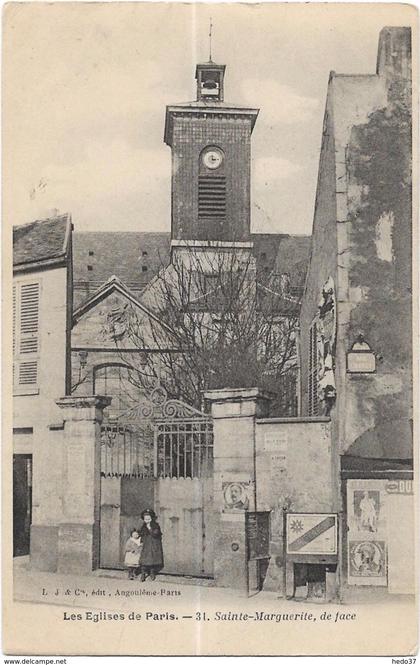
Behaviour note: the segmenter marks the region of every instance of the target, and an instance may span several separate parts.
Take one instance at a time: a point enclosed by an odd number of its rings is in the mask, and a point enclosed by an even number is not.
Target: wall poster
[[[337,514],[315,513],[288,513],[286,523],[287,555],[300,554],[333,555],[337,554]]]
[[[347,530],[348,584],[353,585],[387,586],[387,558],[388,540],[386,510],[386,480],[348,480],[347,485]]]
[[[248,510],[250,503],[251,482],[234,481],[234,482],[222,482],[222,488],[224,504],[224,510],[230,511],[231,510],[239,510],[241,511]]]

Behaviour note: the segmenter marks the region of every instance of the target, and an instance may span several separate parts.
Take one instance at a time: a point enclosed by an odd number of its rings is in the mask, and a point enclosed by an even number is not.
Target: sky
[[[409,5],[291,4],[163,4],[125,2],[121,3],[25,3],[6,6],[4,13],[4,35],[3,142],[5,183],[3,193],[6,219],[15,225],[48,216],[54,210],[71,213],[76,231],[170,231],[171,149],[163,143],[165,104],[195,100],[195,64],[208,60],[208,36],[210,16],[213,24],[212,53],[214,62],[226,64],[225,101],[261,108],[252,138],[252,191],[251,215],[253,232],[310,234],[312,225],[323,117],[329,73],[375,74],[378,34],[384,25],[407,25],[415,18]]]

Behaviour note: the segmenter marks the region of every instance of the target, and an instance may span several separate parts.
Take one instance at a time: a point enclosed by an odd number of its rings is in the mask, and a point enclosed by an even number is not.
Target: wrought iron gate
[[[141,511],[152,506],[158,515],[162,531],[165,564],[164,572],[176,574],[213,576],[213,440],[212,421],[207,415],[178,400],[169,400],[163,387],[159,384],[148,396],[144,394],[134,407],[117,418],[105,420],[102,426],[101,449],[101,567],[122,568],[124,544],[132,527],[141,526]]]

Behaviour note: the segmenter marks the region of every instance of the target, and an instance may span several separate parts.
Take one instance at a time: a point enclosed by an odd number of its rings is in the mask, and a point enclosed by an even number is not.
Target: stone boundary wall
[[[263,589],[284,593],[285,544],[284,539],[284,517],[286,512],[321,513],[338,512],[338,490],[335,478],[331,442],[331,426],[329,418],[256,419],[256,502],[258,511],[271,511],[270,561]]]

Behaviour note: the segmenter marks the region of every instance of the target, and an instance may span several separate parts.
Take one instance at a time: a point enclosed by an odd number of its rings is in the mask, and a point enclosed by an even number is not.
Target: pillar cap
[[[241,401],[272,400],[274,396],[273,394],[267,391],[263,391],[256,387],[251,388],[227,388],[210,390],[204,392],[204,398],[213,402],[225,401]]]
[[[81,396],[76,396],[72,395],[70,396],[65,396],[57,400],[56,403],[59,407],[64,409],[69,408],[83,409],[84,408],[91,409],[92,407],[96,408],[103,409],[110,405],[113,397],[103,395]]]

